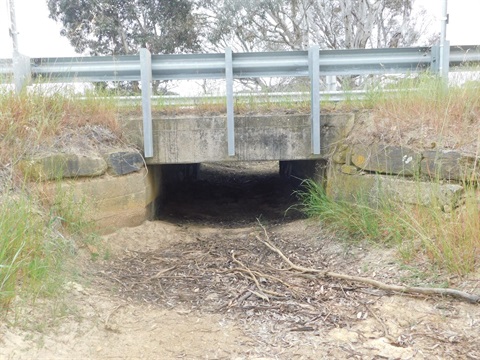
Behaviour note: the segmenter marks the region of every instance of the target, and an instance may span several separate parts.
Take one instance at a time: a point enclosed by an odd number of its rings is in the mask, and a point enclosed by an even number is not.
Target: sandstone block
[[[351,175],[343,173],[341,165],[332,165],[334,166],[329,166],[327,174],[327,181],[326,190],[327,196],[335,200],[354,202],[358,199],[359,196],[363,196],[370,197],[370,193],[376,186],[376,181],[375,176],[371,176],[360,174]]]
[[[432,178],[463,181],[474,180],[478,180],[480,173],[478,169],[479,163],[475,157],[464,155],[456,151],[444,150],[435,151],[435,150],[424,151],[421,166],[421,173]]]
[[[350,165],[350,158],[351,154],[350,153],[351,151],[348,145],[344,144],[340,145],[338,148],[332,156],[332,161],[337,164],[345,164]]]
[[[73,180],[67,180],[60,182],[39,184],[44,194],[46,203],[54,201],[56,192],[63,191],[79,201],[85,202],[88,206],[86,210],[86,217],[94,222],[99,233],[108,233],[116,230],[122,227],[139,225],[149,218],[149,206],[154,202],[157,195],[157,189],[149,174],[144,170],[119,177],[107,176],[92,178],[85,178]]]
[[[411,176],[418,173],[419,166],[422,155],[408,148],[399,146],[394,146],[375,144],[366,146],[364,145],[356,145],[353,147],[351,160],[354,165],[364,170],[382,174],[396,174],[406,176]]]
[[[353,129],[355,118],[355,114],[322,114],[321,119],[321,152],[323,156],[332,154],[339,143],[343,142]]]
[[[444,209],[453,209],[459,206],[464,193],[464,188],[457,184],[440,184],[429,182],[424,182],[399,179],[393,179],[384,176],[379,179],[379,196],[386,194],[395,201],[410,204],[414,204],[426,206],[432,206]]]
[[[63,178],[88,177],[94,177],[102,175],[107,171],[107,164],[103,158],[96,154],[85,155],[56,153],[58,154],[48,154],[43,156],[25,160],[20,163],[20,167],[26,176],[32,179],[39,180],[49,180]]]
[[[358,171],[359,171],[357,167],[350,165],[343,164],[341,167],[341,172],[345,174],[353,175],[358,173]]]
[[[108,153],[104,154],[104,157],[108,166],[108,172],[112,175],[116,176],[125,175],[134,172],[136,172],[143,168],[144,164],[144,160],[140,153],[133,151],[113,151]]]
[[[373,204],[387,200],[403,203],[438,207],[442,209],[454,209],[460,205],[464,192],[464,188],[456,184],[441,184],[429,182],[424,182],[398,178],[384,175],[364,174],[358,174],[348,175],[342,172],[340,167],[337,168],[331,167],[328,178],[327,189],[327,195],[336,200],[341,200],[353,202],[358,200],[359,197],[366,199]]]

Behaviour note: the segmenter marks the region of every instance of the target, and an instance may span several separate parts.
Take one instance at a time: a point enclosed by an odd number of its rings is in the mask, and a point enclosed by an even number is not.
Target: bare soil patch
[[[480,358],[480,312],[478,306],[446,298],[402,296],[347,282],[298,276],[287,270],[279,256],[264,246],[256,237],[264,235],[257,219],[264,225],[271,240],[295,263],[305,266],[370,277],[389,283],[406,283],[410,285],[447,283],[467,291],[478,292],[479,274],[463,279],[431,274],[421,263],[409,267],[400,264],[393,250],[366,244],[345,243],[293,210],[285,212],[295,201],[292,191],[296,185],[277,177],[275,163],[205,166],[198,181],[172,190],[161,219],[135,228],[123,229],[104,238],[111,258],[94,261],[84,255],[77,258],[78,275],[66,285],[64,299],[38,301],[35,307],[22,307],[25,321],[14,327],[4,325],[0,327],[0,357],[11,359],[70,359],[74,358],[109,359],[344,359],[476,359]]]

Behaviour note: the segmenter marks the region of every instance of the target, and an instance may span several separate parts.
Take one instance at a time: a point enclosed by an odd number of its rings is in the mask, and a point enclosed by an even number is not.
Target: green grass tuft
[[[311,180],[305,180],[303,189],[296,192],[302,204],[302,211],[310,217],[316,219],[348,241],[370,241],[375,243],[396,246],[401,259],[407,264],[421,258],[425,258],[433,265],[448,272],[462,275],[474,271],[480,259],[480,208],[476,188],[468,188],[465,203],[460,209],[451,213],[445,213],[438,206],[405,205],[395,204],[385,200],[371,204],[365,196],[357,196],[356,202],[336,201],[329,198],[322,187]]]
[[[21,289],[26,289],[33,295],[41,293],[48,293],[51,289],[49,281],[61,264],[65,253],[69,247],[68,242],[59,233],[55,233],[48,225],[49,220],[44,217],[41,209],[30,196],[23,192],[12,195],[2,195],[0,206],[0,308],[6,309]]]
[[[393,204],[385,201],[372,205],[366,195],[359,193],[356,197],[355,203],[341,200],[336,201],[328,197],[323,188],[312,180],[304,180],[302,190],[297,191],[297,195],[302,203],[302,210],[307,216],[315,218],[328,226],[338,234],[342,234],[344,238],[348,238],[358,241],[368,240],[377,243],[391,244],[398,241],[399,232],[403,231],[403,226],[399,223],[394,215],[396,213]]]

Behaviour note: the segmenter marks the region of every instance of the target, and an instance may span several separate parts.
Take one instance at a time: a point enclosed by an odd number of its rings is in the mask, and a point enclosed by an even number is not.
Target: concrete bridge
[[[227,118],[222,116],[153,117],[153,156],[146,159],[147,165],[180,164],[186,164],[210,162],[241,161],[278,161],[311,160],[325,159],[332,150],[332,146],[352,129],[354,117],[350,114],[321,114],[321,129],[319,142],[321,146],[319,154],[314,154],[312,147],[312,133],[311,118],[309,114],[281,114],[266,115],[244,115],[235,117],[235,155],[231,156],[228,151]],[[129,117],[121,120],[130,135],[131,141],[141,147],[143,146],[142,127],[142,117]]]

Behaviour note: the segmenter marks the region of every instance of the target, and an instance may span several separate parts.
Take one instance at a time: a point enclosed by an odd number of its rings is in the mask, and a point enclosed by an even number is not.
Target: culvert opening
[[[296,206],[298,202],[295,190],[299,188],[300,182],[297,178],[280,174],[278,162],[245,162],[207,163],[185,166],[165,166],[162,170],[162,197],[157,206],[156,219],[160,220],[217,223],[225,226],[247,224],[258,219],[269,222],[274,221],[285,221],[297,219],[303,216]]]
[[[119,295],[126,299],[155,304],[168,309],[214,313],[247,326],[275,328],[275,333],[280,328],[289,332],[321,317],[320,326],[332,327],[346,324],[343,315],[336,312],[332,314],[330,308],[345,296],[345,289],[334,282],[300,277],[295,272],[279,270],[289,268],[284,260],[266,244],[267,240],[275,245],[295,263],[304,264],[315,269],[325,268],[332,259],[325,249],[328,243],[318,229],[296,220],[303,215],[296,210],[284,211],[297,202],[294,192],[299,182],[279,175],[279,163],[227,163],[223,164],[202,164],[198,170],[180,166],[151,169],[153,174],[163,172],[163,178],[171,182],[164,187],[164,200],[159,221],[146,223],[144,228],[135,230],[137,244],[134,251],[127,250],[122,258],[108,264],[108,269],[101,273],[110,279],[114,286],[120,286]],[[288,174],[297,166],[281,167]],[[133,240],[130,232],[127,237],[129,243]],[[256,335],[262,331],[252,330]],[[354,298],[352,305],[358,304]],[[352,313],[349,307],[345,312]]]

